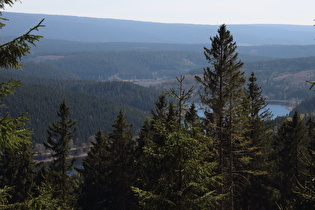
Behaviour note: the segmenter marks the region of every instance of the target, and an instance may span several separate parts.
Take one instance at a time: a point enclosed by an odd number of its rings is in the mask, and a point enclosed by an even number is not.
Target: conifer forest
[[[70,56],[64,61],[52,66],[53,58],[46,63],[36,61],[23,63],[21,58],[32,59],[32,51],[45,39],[38,33],[46,27],[44,18],[25,33],[4,42],[0,47],[0,209],[28,209],[129,210],[146,209],[150,210],[219,209],[224,210],[255,209],[315,209],[315,132],[314,99],[305,100],[293,109],[290,115],[279,117],[272,116],[263,87],[271,87],[269,99],[280,100],[313,94],[314,77],[293,92],[289,87],[268,83],[269,72],[249,71],[259,66],[263,70],[261,62],[247,63],[242,61],[237,44],[228,25],[223,24],[218,27],[216,32],[203,47],[203,55],[186,52],[180,55],[170,51],[159,56],[145,52],[116,54],[105,53],[96,57],[90,53],[75,59]],[[164,77],[172,78],[172,82],[161,83],[147,87],[130,82],[131,73],[113,61],[125,58],[128,65],[144,72],[142,76],[151,80]],[[108,69],[122,69],[119,75],[122,80],[116,81],[109,72],[98,77],[79,71],[79,65],[95,65],[95,72],[102,73],[102,69],[96,66],[102,55],[108,58]],[[205,63],[203,69],[189,63],[190,73],[175,74],[186,66],[179,62],[174,65],[178,69],[170,68],[159,60],[163,59],[169,64],[183,56],[193,58],[195,63]],[[147,60],[166,71],[148,75],[144,66],[150,66]],[[15,5],[15,0],[0,0],[0,9]],[[274,61],[265,68],[288,65],[288,60]],[[33,79],[45,68],[46,73],[55,72],[48,78]],[[0,30],[4,30],[9,23],[4,16],[0,18]],[[315,60],[313,56],[302,61],[309,68]],[[83,62],[88,56],[96,60],[87,64]],[[142,66],[132,61],[143,57]],[[55,75],[62,75],[65,79],[60,81]],[[16,69],[23,69],[23,74],[16,73]],[[290,60],[293,67],[298,60]],[[71,58],[75,64],[69,66]],[[72,69],[66,73],[63,68]],[[87,80],[80,78],[86,74]],[[134,81],[142,79],[139,75]],[[79,109],[75,104],[81,104]]]

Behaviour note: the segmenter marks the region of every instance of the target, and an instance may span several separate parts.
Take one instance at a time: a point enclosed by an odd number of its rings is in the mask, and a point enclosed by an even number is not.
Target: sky
[[[213,25],[226,24],[283,24],[306,25],[314,25],[315,13],[315,0],[87,0],[19,0],[23,3],[16,2],[12,8],[6,6],[5,11],[10,12],[16,12],[42,14],[67,15],[88,17],[107,18],[144,21],[167,23],[178,23],[201,24]]]

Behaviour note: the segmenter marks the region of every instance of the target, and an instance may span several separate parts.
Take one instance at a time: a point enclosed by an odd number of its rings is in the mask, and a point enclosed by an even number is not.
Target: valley
[[[1,71],[1,80],[13,78],[21,81],[25,91],[17,90],[21,97],[8,98],[6,102],[13,113],[17,113],[21,110],[29,110],[34,130],[42,130],[35,133],[34,142],[42,142],[45,137],[45,128],[52,117],[43,117],[36,104],[48,103],[56,105],[57,97],[69,97],[75,113],[74,117],[81,119],[79,110],[90,110],[90,114],[83,114],[101,123],[101,117],[96,115],[99,104],[119,104],[121,108],[142,114],[133,114],[130,120],[134,126],[135,130],[139,130],[143,121],[153,107],[156,99],[161,92],[177,85],[176,77],[185,76],[184,86],[187,90],[194,86],[194,92],[191,101],[199,101],[200,84],[196,83],[195,76],[201,76],[205,67],[209,66],[203,54],[203,48],[210,45],[201,39],[197,42],[189,38],[191,29],[195,27],[195,32],[204,30],[204,26],[200,27],[189,25],[179,25],[175,27],[185,28],[182,35],[188,39],[180,43],[174,41],[157,39],[152,41],[150,36],[146,35],[148,39],[132,42],[128,39],[119,41],[114,39],[101,41],[95,37],[86,35],[86,41],[66,38],[61,36],[56,40],[51,30],[58,30],[57,23],[61,23],[61,17],[55,16],[47,16],[46,27],[42,32],[45,37],[36,47],[31,49],[31,54],[23,58],[22,62],[23,66],[22,71],[14,69]],[[295,41],[290,44],[284,44],[273,38],[274,43],[264,44],[266,41],[254,42],[254,38],[258,34],[253,33],[251,39],[243,33],[253,27],[260,31],[269,27],[264,25],[246,26],[231,25],[231,29],[240,43],[237,49],[240,58],[244,64],[242,70],[248,78],[253,71],[258,79],[258,83],[262,88],[262,93],[269,103],[282,103],[291,108],[295,107],[303,100],[313,96],[313,91],[309,91],[309,84],[304,81],[315,79],[315,43],[311,44],[313,40],[302,45]],[[95,131],[95,126],[103,127],[105,131],[110,129],[110,121],[106,125],[96,124],[90,126],[90,131],[82,131],[79,138],[85,142]],[[29,15],[23,14],[12,16],[6,13],[13,22],[22,17],[27,21],[36,20],[41,15]],[[105,28],[110,22],[124,25],[124,21],[107,20],[103,21],[93,22]],[[113,108],[105,108],[108,110],[104,116],[112,121],[118,110],[112,112]],[[71,20],[78,23],[93,21],[93,19],[74,18]],[[282,30],[291,30],[294,26],[279,26],[278,33]],[[161,24],[161,31],[159,35],[170,33],[164,30],[169,26]],[[10,26],[4,35],[11,35],[15,33]],[[146,23],[148,28],[156,28],[157,24]],[[252,43],[243,44],[245,36]],[[211,36],[212,25],[205,38]],[[38,89],[42,90],[35,99],[35,93]],[[79,103],[73,99],[78,98],[85,98]],[[306,26],[299,29],[305,31],[310,31]],[[53,107],[49,106],[50,111],[46,110],[46,113],[53,112]],[[72,17],[63,17],[66,23]],[[114,34],[118,32],[113,29],[108,32]],[[139,26],[144,23],[131,22]],[[89,105],[83,102],[85,100],[89,101]],[[89,120],[83,117],[84,123]],[[34,114],[32,110],[37,110]],[[136,115],[141,117],[136,119]]]

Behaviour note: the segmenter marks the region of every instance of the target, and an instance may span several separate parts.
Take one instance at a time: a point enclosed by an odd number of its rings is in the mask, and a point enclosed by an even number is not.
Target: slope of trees
[[[146,118],[147,113],[136,108],[113,101],[105,98],[93,96],[82,93],[75,93],[68,91],[46,87],[39,85],[23,85],[23,88],[18,89],[14,95],[5,99],[5,103],[10,107],[7,110],[11,111],[11,116],[18,116],[21,111],[28,111],[30,123],[28,126],[34,133],[32,137],[34,143],[43,143],[46,139],[46,129],[48,125],[55,118],[51,115],[58,106],[58,103],[65,97],[72,108],[72,115],[78,122],[78,133],[76,134],[74,143],[79,145],[84,142],[88,142],[88,137],[94,134],[95,130],[102,129],[107,132],[111,129],[111,123],[115,118],[116,113],[121,109],[125,109],[129,118],[130,116],[130,121],[134,126],[135,130],[140,129],[142,122]]]
[[[23,85],[39,85],[75,92],[85,93],[91,95],[101,97],[113,101],[132,106],[145,111],[148,111],[153,108],[155,98],[157,98],[161,91],[153,88],[149,88],[134,84],[130,82],[114,81],[106,81],[100,82],[94,81],[72,80],[66,77],[62,79],[51,79],[47,78],[33,77],[25,75],[18,74],[11,71],[1,71],[0,81],[4,80],[8,80],[11,78],[15,78],[22,81]],[[63,75],[59,75],[58,78]]]
[[[297,111],[301,114],[314,113],[315,111],[315,97],[312,97],[304,100],[297,106],[291,111],[289,115],[292,116],[293,116],[296,111]]]
[[[132,51],[128,52],[93,52],[70,55],[56,60],[45,61],[56,67],[77,75],[82,79],[89,80],[105,80],[128,79],[153,79],[166,77],[167,78],[172,78],[189,70],[198,66],[204,62],[201,58],[200,53],[192,52],[175,52],[177,51],[151,52]],[[124,56],[123,63],[120,59]]]

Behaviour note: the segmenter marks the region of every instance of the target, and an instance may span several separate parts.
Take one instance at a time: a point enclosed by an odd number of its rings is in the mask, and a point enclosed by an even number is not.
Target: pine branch
[[[31,48],[30,45],[36,46],[35,42],[40,40],[44,36],[36,35],[32,35],[31,32],[36,31],[38,31],[40,27],[44,27],[43,23],[44,19],[42,19],[37,25],[32,28],[26,33],[21,36],[14,39],[13,40],[2,45],[0,45],[0,67],[7,69],[10,68],[20,68],[21,66],[19,62],[23,56],[27,55],[30,51]]]

